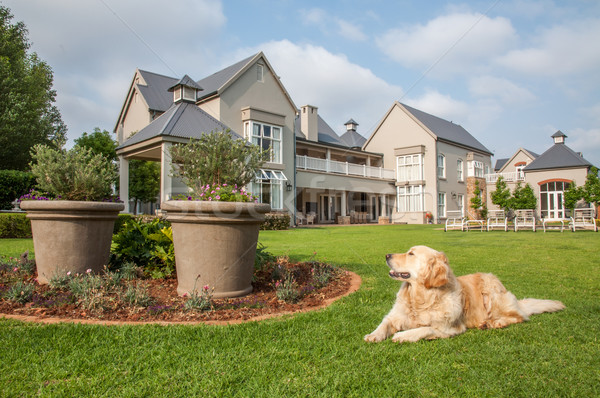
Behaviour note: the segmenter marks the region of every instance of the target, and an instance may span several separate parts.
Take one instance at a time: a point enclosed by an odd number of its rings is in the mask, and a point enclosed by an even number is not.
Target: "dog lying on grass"
[[[502,328],[512,324],[527,321],[530,315],[561,310],[566,307],[561,302],[552,300],[528,299],[519,300],[505,288],[497,277],[488,273],[479,273],[455,277],[448,264],[448,260],[445,254],[424,246],[414,246],[407,253],[386,255],[386,261],[391,270],[389,274],[392,278],[404,282],[399,291],[393,308],[374,331],[363,338],[368,342],[380,342],[391,336],[394,343],[414,342],[424,339],[446,338],[460,334],[469,328]]]

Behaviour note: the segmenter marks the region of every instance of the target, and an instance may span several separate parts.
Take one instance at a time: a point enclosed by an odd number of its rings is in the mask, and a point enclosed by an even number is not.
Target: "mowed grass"
[[[276,319],[231,326],[130,326],[110,327],[68,324],[42,325],[0,320],[0,396],[129,396],[288,397],[292,396],[351,397],[390,397],[405,396],[428,397],[517,397],[548,396],[597,397],[600,392],[600,234],[591,232],[490,232],[444,232],[435,226],[392,226],[373,226],[312,228],[283,231],[261,231],[260,240],[270,252],[297,260],[307,260],[315,256],[358,273],[364,279],[361,289],[324,310]],[[389,341],[368,345],[361,338],[374,329],[391,307],[399,284],[386,276],[385,253],[405,251],[418,243],[446,252],[455,273],[494,272],[517,297],[551,298],[563,301],[568,309],[558,313],[533,316],[530,322],[498,330],[471,330],[454,338],[399,345]],[[0,240],[0,253],[4,254],[5,242]]]

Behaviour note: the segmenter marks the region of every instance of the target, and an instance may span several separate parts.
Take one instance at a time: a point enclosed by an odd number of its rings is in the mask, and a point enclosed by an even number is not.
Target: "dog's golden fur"
[[[380,342],[391,336],[394,342],[415,342],[422,339],[446,338],[462,333],[468,328],[500,328],[527,320],[530,315],[545,312],[553,312],[563,309],[564,305],[560,301],[531,299],[517,300],[515,296],[505,288],[497,277],[488,273],[479,273],[455,277],[448,264],[448,260],[445,254],[424,246],[414,246],[407,253],[397,254],[389,254],[385,257],[391,270],[389,274],[393,279],[403,281],[392,310],[386,315],[376,330],[364,337],[367,342]]]

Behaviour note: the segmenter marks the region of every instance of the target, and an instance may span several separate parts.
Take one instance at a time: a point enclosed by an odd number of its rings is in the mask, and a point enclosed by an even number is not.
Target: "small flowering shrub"
[[[296,303],[301,296],[299,291],[298,286],[292,273],[288,272],[283,278],[282,280],[277,280],[275,283],[276,295],[278,299],[290,303]]]
[[[236,185],[231,186],[225,183],[223,184],[208,184],[200,187],[199,191],[195,191],[188,194],[187,195],[183,194],[175,196],[173,199],[178,200],[190,200],[211,201],[234,202],[257,202],[257,198]]]
[[[47,195],[40,196],[36,195],[29,197],[25,196],[20,200],[44,200],[44,198],[70,200],[101,201],[112,196],[112,187],[118,176],[116,166],[108,159],[99,154],[94,154],[91,149],[77,146],[69,150],[57,150],[44,145],[35,145],[32,150],[31,172],[36,177],[37,185],[41,192],[47,192]]]
[[[213,309],[213,303],[212,299],[214,288],[212,290],[208,285],[204,285],[199,294],[196,288],[192,292],[187,300],[184,305],[184,309],[188,310],[207,311]]]
[[[32,300],[35,289],[34,284],[20,280],[10,286],[8,290],[5,294],[5,297],[9,300],[17,302],[22,304],[30,302]]]

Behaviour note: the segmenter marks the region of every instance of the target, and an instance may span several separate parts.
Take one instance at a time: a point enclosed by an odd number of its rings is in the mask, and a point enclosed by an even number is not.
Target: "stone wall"
[[[481,196],[483,203],[487,205],[487,187],[485,178],[469,177],[466,179],[467,185],[467,194],[465,206],[466,206],[466,214],[469,219],[480,219],[478,212],[471,208],[471,200],[474,196],[474,192],[476,187],[476,180],[479,184],[479,188],[481,192]]]

